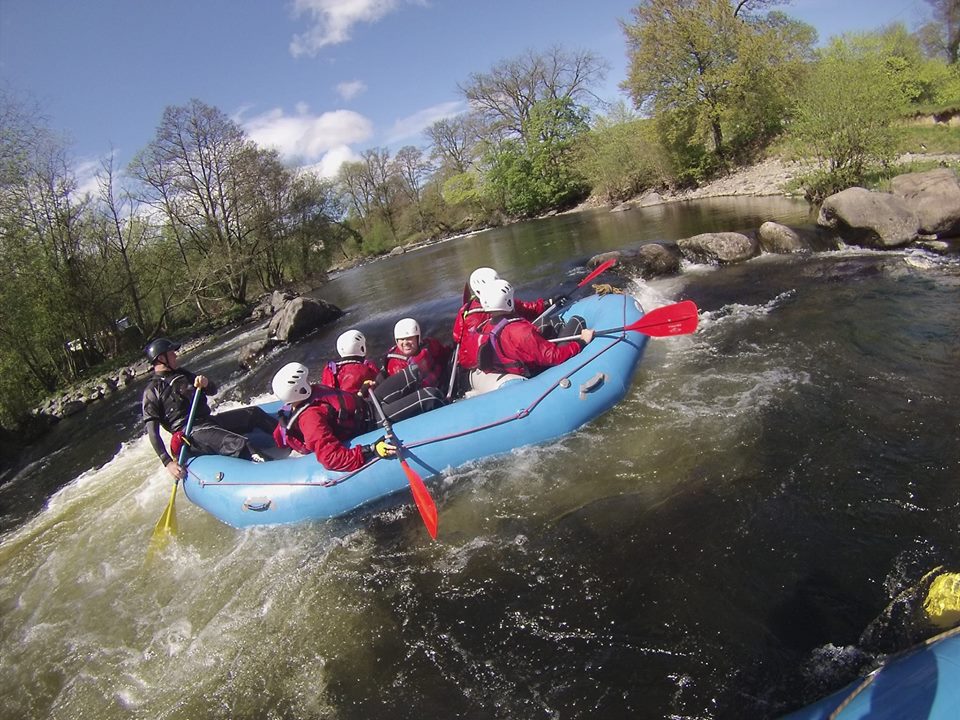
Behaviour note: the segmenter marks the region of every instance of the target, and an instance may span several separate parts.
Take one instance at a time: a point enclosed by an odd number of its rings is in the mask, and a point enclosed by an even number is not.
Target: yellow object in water
[[[931,623],[940,628],[946,629],[960,623],[960,573],[943,573],[934,579],[929,588],[924,605],[924,610]]]

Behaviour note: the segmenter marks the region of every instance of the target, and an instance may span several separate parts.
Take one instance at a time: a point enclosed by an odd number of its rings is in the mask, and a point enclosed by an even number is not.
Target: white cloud
[[[344,100],[349,100],[364,92],[367,88],[366,84],[358,80],[340,83],[336,87],[337,92]]]
[[[423,109],[409,116],[396,120],[387,134],[386,140],[390,144],[416,138],[428,127],[439,120],[456,116],[468,109],[464,101],[450,101]]]
[[[362,159],[360,155],[352,150],[348,146],[344,145],[332,149],[324,155],[320,162],[303,167],[304,170],[311,171],[324,178],[331,178],[335,177],[341,165],[345,162],[356,162]]]
[[[305,164],[317,163],[326,167],[336,162],[336,168],[347,157],[351,155],[350,145],[367,141],[373,134],[373,123],[361,114],[347,110],[338,110],[311,116],[306,106],[298,105],[297,115],[286,115],[282,109],[275,109],[247,120],[239,120],[250,139],[262,146],[276,149],[285,160]]]
[[[84,160],[77,163],[73,169],[77,185],[75,192],[77,197],[81,197],[85,195],[90,195],[98,198],[100,191],[98,174],[103,170],[103,161],[99,159],[94,160]]]
[[[295,57],[314,54],[327,45],[339,44],[350,39],[351,28],[360,22],[373,23],[395,10],[400,4],[402,0],[294,0],[294,16],[299,17],[307,14],[310,26],[305,32],[295,36],[290,45],[290,52]]]

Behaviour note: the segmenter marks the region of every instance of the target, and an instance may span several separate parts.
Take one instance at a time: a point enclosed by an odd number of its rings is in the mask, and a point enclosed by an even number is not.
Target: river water
[[[429,483],[440,511],[440,540],[431,543],[409,498],[398,497],[343,520],[297,526],[235,531],[178,497],[179,540],[157,562],[144,565],[146,544],[171,488],[138,423],[140,383],[59,424],[0,487],[3,535],[0,541],[0,717],[5,718],[467,718],[773,718],[844,684],[858,668],[857,638],[894,597],[939,563],[956,567],[960,556],[960,303],[960,263],[913,250],[878,252],[850,249],[802,256],[766,256],[729,268],[689,266],[676,278],[628,285],[647,309],[690,297],[703,309],[696,335],[651,340],[627,398],[608,414],[563,440],[454,470]],[[587,212],[524,223],[440,244],[345,272],[315,292],[348,312],[330,329],[272,355],[248,376],[234,372],[238,349],[260,330],[243,328],[184,358],[223,382],[223,408],[265,397],[273,371],[294,358],[318,368],[345,327],[360,326],[378,350],[385,349],[395,319],[414,314],[426,331],[446,339],[464,279],[477,265],[494,265],[526,298],[574,287],[593,253],[713,230],[752,230],[767,219],[801,227],[813,221],[804,202],[769,198],[708,200],[619,213]]]

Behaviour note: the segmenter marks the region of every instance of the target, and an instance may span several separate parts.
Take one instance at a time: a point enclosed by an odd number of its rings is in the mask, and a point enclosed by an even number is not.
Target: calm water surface
[[[960,388],[955,380],[960,361],[960,263],[912,251],[880,253],[851,250],[797,257],[764,256],[732,268],[687,267],[682,277],[629,285],[648,309],[692,297],[704,311],[694,336],[652,340],[627,398],[609,413],[566,439],[454,470],[430,484],[442,516],[439,542],[429,542],[415,510],[403,496],[341,521],[236,532],[179,497],[179,541],[159,563],[143,567],[147,539],[169,496],[169,479],[150,449],[138,421],[140,384],[59,425],[0,489],[3,535],[0,544],[0,717],[7,718],[590,718],[771,718],[847,682],[858,636],[896,595],[936,564],[957,565],[960,552]],[[337,333],[356,324],[384,351],[395,319],[411,313],[430,332],[446,339],[464,279],[476,265],[493,265],[530,297],[576,286],[587,258],[598,252],[713,230],[751,230],[770,219],[796,226],[812,223],[806,204],[773,198],[703,201],[622,213],[590,212],[525,223],[430,247],[346,272],[315,292],[348,312],[333,328],[271,356],[250,375],[234,374],[237,352],[258,329],[237,330],[185,360],[226,382],[225,406],[262,397],[276,368],[295,358],[316,366],[332,354]]]

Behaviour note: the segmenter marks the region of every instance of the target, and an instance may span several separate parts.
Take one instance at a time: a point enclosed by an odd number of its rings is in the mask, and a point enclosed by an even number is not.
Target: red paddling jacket
[[[531,377],[550,367],[562,363],[580,352],[581,346],[576,340],[560,344],[549,343],[530,321],[517,317],[499,317],[487,319],[480,329],[480,348],[478,355],[481,370],[488,372],[512,373],[526,377]]]
[[[487,312],[483,310],[477,297],[473,297],[464,304],[457,313],[452,333],[454,342],[458,344],[457,365],[465,370],[471,370],[478,367],[477,356],[480,340],[480,333],[479,326],[491,317]],[[515,312],[519,317],[532,321],[541,315],[547,307],[546,301],[542,298],[532,302],[527,302],[520,300],[515,300]]]
[[[315,454],[319,462],[328,470],[349,471],[357,469],[364,465],[366,460],[362,446],[348,448],[343,442],[370,429],[369,408],[366,402],[355,394],[315,383],[310,399],[303,405],[293,410],[289,420],[280,423],[274,433],[275,442],[280,447],[289,447],[298,452]]]

